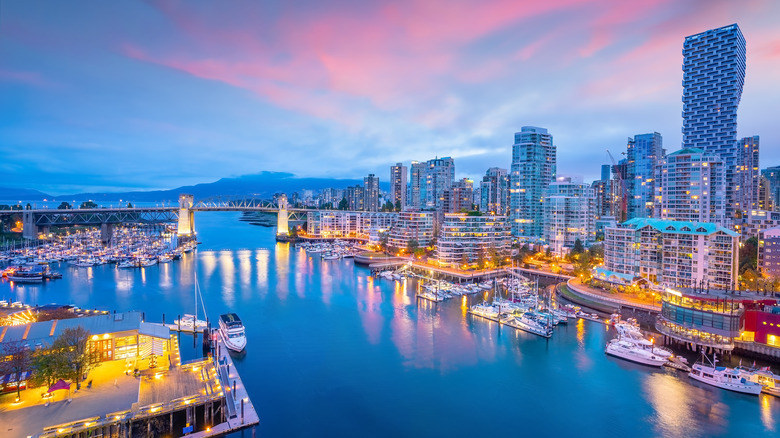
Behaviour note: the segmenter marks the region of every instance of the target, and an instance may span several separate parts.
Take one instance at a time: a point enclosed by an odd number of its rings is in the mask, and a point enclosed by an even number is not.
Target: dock
[[[112,392],[97,394],[91,402],[77,409],[85,416],[75,421],[46,425],[40,433],[30,435],[41,438],[60,437],[74,438],[93,436],[128,438],[141,433],[151,437],[160,435],[176,437],[182,436],[205,437],[219,436],[259,425],[259,417],[223,341],[217,336],[213,338],[213,355],[181,364],[176,335],[172,335],[170,357],[167,365],[143,370],[137,378],[122,376],[122,386],[128,389],[130,398],[123,407],[116,404],[111,405],[111,412],[107,411],[101,397],[112,397]],[[28,407],[45,415],[46,409],[63,409],[41,405]]]

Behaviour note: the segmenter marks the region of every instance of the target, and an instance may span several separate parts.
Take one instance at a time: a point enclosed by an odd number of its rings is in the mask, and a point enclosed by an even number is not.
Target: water
[[[0,297],[39,303],[71,303],[87,308],[145,311],[148,320],[170,322],[179,314],[194,312],[194,277],[196,273],[211,320],[228,311],[237,311],[247,326],[248,345],[246,354],[235,361],[261,419],[257,436],[482,436],[494,434],[596,436],[777,436],[780,419],[780,398],[736,394],[693,382],[685,374],[671,370],[656,370],[605,356],[604,345],[614,335],[603,325],[584,320],[559,327],[550,341],[468,316],[465,308],[478,298],[456,299],[441,303],[416,302],[412,286],[369,278],[367,269],[354,266],[351,260],[325,261],[274,241],[273,230],[240,223],[236,213],[197,213],[196,220],[201,247],[179,261],[142,270],[119,270],[112,266],[81,269],[60,266],[65,278],[38,286],[0,284]],[[185,334],[181,343],[184,359],[200,354],[200,342]]]

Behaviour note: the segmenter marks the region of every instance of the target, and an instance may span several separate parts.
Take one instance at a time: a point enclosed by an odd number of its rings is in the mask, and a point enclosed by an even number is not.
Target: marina
[[[271,231],[237,222],[238,214],[224,213],[222,219],[210,214],[199,218],[199,248],[183,255],[178,262],[159,265],[151,269],[119,270],[110,265],[99,265],[54,282],[31,285],[0,283],[0,296],[9,302],[61,302],[108,311],[127,309],[143,310],[149,320],[162,321],[161,315],[193,314],[196,277],[212,328],[220,315],[237,311],[250,344],[243,352],[218,365],[230,373],[237,372],[260,420],[257,432],[275,436],[308,436],[326,433],[344,436],[382,436],[481,433],[482,428],[459,421],[464,411],[488,416],[494,409],[473,404],[478,397],[487,397],[503,405],[520,408],[515,415],[531,434],[549,433],[549,427],[538,422],[555,403],[579,407],[555,424],[555,434],[578,434],[581,430],[607,427],[602,415],[619,410],[627,415],[608,419],[610,430],[635,436],[748,434],[771,437],[780,411],[779,398],[761,393],[758,401],[693,381],[686,373],[674,369],[647,367],[604,354],[605,345],[619,334],[606,316],[598,318],[599,322],[568,316],[568,322],[558,324],[549,339],[468,313],[473,306],[495,297],[491,286],[435,303],[416,297],[421,284],[433,281],[410,276],[390,280],[374,276],[348,259],[327,261],[287,243],[276,243]],[[412,418],[400,423],[389,420],[405,413],[408,393],[432,395],[423,400],[438,422]],[[202,336],[176,334],[182,364],[202,359]],[[363,417],[387,419],[393,425],[387,431],[353,419],[357,408]],[[513,297],[502,289],[499,297],[510,301]],[[300,410],[306,410],[305,421],[300,421]],[[0,410],[0,422],[10,413]],[[671,392],[679,402],[668,403]],[[532,400],[516,394],[535,394]],[[707,412],[718,412],[718,422]],[[232,407],[240,415],[240,402]],[[199,407],[198,424],[204,421]],[[583,406],[582,399],[595,401]]]

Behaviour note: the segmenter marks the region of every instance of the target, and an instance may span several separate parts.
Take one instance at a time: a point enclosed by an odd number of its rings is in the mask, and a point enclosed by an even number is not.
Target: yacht
[[[38,269],[34,267],[21,267],[17,269],[8,273],[7,275],[7,279],[14,282],[19,283],[39,283],[43,281],[43,277],[45,272],[43,269]]]
[[[439,302],[444,301],[444,298],[437,293],[436,292],[425,289],[417,293],[417,297],[425,299],[434,302]]]
[[[200,320],[194,315],[190,314],[184,314],[181,319],[174,320],[174,324],[176,328],[182,331],[189,332],[201,332],[208,327],[206,321]]]
[[[642,334],[639,328],[633,324],[622,321],[614,324],[620,339],[632,343],[641,348],[650,352],[655,355],[668,359],[673,356],[673,352],[667,348],[655,346],[654,341],[646,339]]]
[[[630,361],[646,365],[660,367],[664,365],[669,360],[665,357],[659,356],[629,341],[621,339],[614,339],[607,344],[605,352],[607,354]]]
[[[776,375],[767,367],[757,369],[744,367],[740,367],[735,368],[741,373],[739,374],[748,380],[760,384],[763,388],[763,392],[780,398],[780,375]]]
[[[505,320],[505,324],[517,329],[540,336],[547,338],[551,337],[553,333],[552,328],[544,325],[532,318],[530,314],[524,313],[522,314],[514,314]]]
[[[234,313],[229,313],[220,315],[219,322],[219,331],[227,347],[231,350],[238,352],[244,351],[247,342],[244,327],[238,315]]]
[[[483,303],[471,306],[469,313],[488,319],[496,321],[499,317],[499,307],[492,304]]]
[[[717,360],[713,355],[713,361],[709,361],[706,356],[702,355],[709,363],[699,362],[694,364],[689,374],[691,378],[716,387],[746,394],[757,395],[762,391],[762,385],[756,382],[751,381],[738,370],[726,367],[720,367],[716,366]]]

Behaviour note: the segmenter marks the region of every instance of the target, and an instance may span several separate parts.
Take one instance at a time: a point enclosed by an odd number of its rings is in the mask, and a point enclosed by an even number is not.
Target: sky
[[[608,164],[607,148],[619,159],[630,135],[660,131],[667,152],[678,150],[681,142],[682,46],[685,36],[738,22],[747,41],[747,72],[738,119],[738,136],[761,135],[761,167],[780,165],[780,26],[780,2],[771,0],[724,1],[522,0],[232,1],[70,1],[0,0],[0,186],[38,189],[53,194],[93,191],[164,189],[264,171],[290,172],[303,177],[359,178],[373,172],[386,182],[393,163],[447,156],[455,158],[456,177],[480,178],[488,167],[510,167],[513,133],[528,125],[548,128],[558,149],[558,174],[598,179],[600,164]]]

